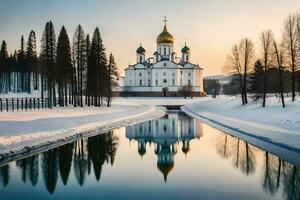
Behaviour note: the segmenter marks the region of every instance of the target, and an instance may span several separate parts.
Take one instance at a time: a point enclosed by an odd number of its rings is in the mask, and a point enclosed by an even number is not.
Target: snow
[[[165,109],[161,107],[153,106],[125,105],[114,105],[110,108],[104,107],[94,107],[74,108],[70,107],[66,108],[55,108],[52,110],[28,111],[12,112],[4,112],[0,114],[0,159],[2,158],[13,159],[8,156],[15,156],[33,153],[44,149],[70,142],[79,138],[95,135],[101,133],[130,124],[161,117],[165,114]]]
[[[184,105],[193,103],[207,100],[211,98],[212,97],[193,97],[193,99],[192,100],[189,96],[186,100],[184,97],[126,97],[128,98],[120,97],[116,97],[115,99],[114,97],[114,102],[118,104],[129,105],[147,105],[151,106],[156,105]]]
[[[289,99],[286,99],[287,107],[282,109],[280,101],[274,97],[267,98],[267,107],[263,108],[260,103],[254,103],[252,102],[245,106],[241,106],[241,100],[236,98],[224,97],[220,97],[215,99],[211,99],[183,106],[182,110],[188,114],[199,119],[204,122],[216,128],[245,140],[255,145],[289,160],[300,164],[300,101],[293,102]]]

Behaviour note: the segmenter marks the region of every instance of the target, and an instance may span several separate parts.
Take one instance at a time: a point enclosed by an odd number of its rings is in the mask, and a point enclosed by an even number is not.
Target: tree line
[[[228,56],[227,61],[224,67],[225,71],[230,74],[232,79],[230,83],[225,86],[224,90],[230,90],[231,93],[239,93],[241,96],[242,104],[244,105],[248,103],[248,93],[252,93],[251,97],[255,100],[261,100],[264,108],[266,105],[266,97],[268,93],[278,93],[283,107],[285,107],[284,93],[291,94],[292,101],[295,101],[297,92],[300,93],[300,13],[292,13],[285,19],[281,38],[276,40],[271,30],[264,31],[260,34],[259,43],[259,50],[257,55],[255,52],[255,44],[248,38],[241,39],[239,43],[233,45],[231,52]]]
[[[111,53],[108,58],[106,54],[99,28],[96,27],[91,38],[84,31],[81,25],[77,26],[71,42],[64,26],[63,25],[57,38],[53,24],[50,20],[46,24],[42,35],[40,53],[37,52],[36,35],[33,29],[30,33],[26,45],[22,35],[20,49],[9,54],[7,48],[7,43],[3,40],[0,51],[0,93],[5,93],[12,92],[17,93],[21,92],[32,93],[33,89],[39,91],[42,100],[47,97],[50,109],[53,106],[67,106],[70,104],[76,106],[92,105],[99,106],[105,104],[110,107],[112,96],[112,88],[116,83],[118,76],[117,68],[114,57]]]

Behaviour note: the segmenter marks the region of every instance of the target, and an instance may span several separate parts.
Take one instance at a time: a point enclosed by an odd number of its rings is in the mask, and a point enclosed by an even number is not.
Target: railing
[[[33,110],[37,110],[50,108],[49,105],[49,98],[42,98],[44,99],[38,98],[0,98],[0,110],[1,112],[6,111],[17,111],[21,110],[22,111]]]

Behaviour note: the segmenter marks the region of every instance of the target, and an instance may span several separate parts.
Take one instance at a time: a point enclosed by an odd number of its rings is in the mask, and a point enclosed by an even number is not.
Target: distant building
[[[174,39],[171,33],[168,32],[165,19],[165,24],[162,32],[158,36],[156,40],[157,46],[157,50],[153,53],[153,57],[146,58],[146,51],[141,44],[136,51],[136,64],[128,66],[125,70],[125,78],[123,91],[129,95],[136,96],[182,96],[185,92],[189,92],[189,95],[200,96],[203,94],[203,74],[202,76],[203,69],[199,65],[191,63],[191,53],[190,49],[186,44],[181,50],[181,57],[177,57],[177,54],[173,51]]]

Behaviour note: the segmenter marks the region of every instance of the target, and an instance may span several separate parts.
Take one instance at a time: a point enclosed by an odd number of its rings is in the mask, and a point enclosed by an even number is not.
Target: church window
[[[150,79],[148,79],[148,86],[150,86]]]
[[[188,76],[191,76],[191,73],[188,73]]]
[[[181,76],[182,75],[182,71],[180,71]]]
[[[173,78],[172,81],[173,87],[175,84],[175,80]]]
[[[142,75],[142,73],[139,73],[140,78]]]
[[[156,80],[156,86],[158,86],[158,80]]]
[[[164,55],[166,55],[166,47],[164,47]]]
[[[150,77],[150,72],[148,70],[148,74]]]
[[[142,86],[142,80],[140,80],[140,86]]]
[[[188,85],[190,86],[191,85],[191,81],[189,79],[188,81]]]
[[[168,66],[167,65],[167,63],[164,63],[164,67]]]
[[[166,72],[163,72],[163,76],[166,76]]]
[[[164,125],[163,129],[165,133],[167,131],[167,127],[164,123]]]
[[[139,57],[139,61],[141,64],[142,60],[142,56]]]
[[[165,79],[164,78],[163,83],[167,83],[167,80]]]
[[[186,56],[186,60],[188,63],[189,59],[189,56],[187,54]]]

